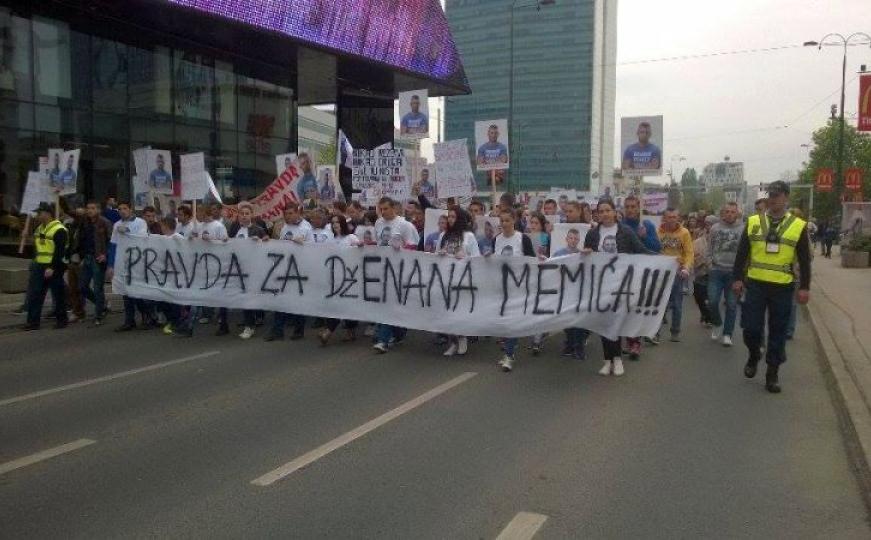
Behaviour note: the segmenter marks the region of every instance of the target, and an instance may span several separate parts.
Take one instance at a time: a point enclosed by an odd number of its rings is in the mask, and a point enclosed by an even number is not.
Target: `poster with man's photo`
[[[503,170],[509,168],[510,157],[508,147],[509,136],[507,124],[507,119],[479,121],[475,122],[475,158],[478,171]]]
[[[284,154],[280,154],[275,156],[276,168],[276,177],[280,176],[284,171],[291,167],[291,166],[296,159],[297,155],[296,153],[288,153]]]
[[[403,139],[421,139],[429,137],[428,89],[400,92],[398,105],[400,122],[400,137]]]
[[[359,241],[366,245],[377,245],[375,237],[375,230],[374,226],[356,226],[354,233],[357,237]]]
[[[590,224],[572,223],[558,223],[553,225],[553,229],[551,235],[551,257],[559,257],[579,253],[583,248],[585,238],[590,229]]]
[[[64,151],[59,148],[50,148],[48,151],[48,167],[47,172],[48,184],[51,189],[61,188],[60,175],[64,168],[62,160]]]
[[[174,180],[171,157],[171,152],[167,150],[152,149],[147,151],[147,157],[146,170],[148,171],[145,182],[149,190],[155,193],[169,194],[173,194],[173,186]]]
[[[662,174],[663,160],[663,116],[643,116],[641,117],[625,117],[621,119],[621,167],[624,175],[641,176],[658,176]]]
[[[498,217],[482,216],[478,216],[475,220],[473,231],[478,242],[479,250],[483,256],[492,252],[493,242],[495,238],[501,231],[500,221]]]
[[[335,165],[322,165],[317,167],[318,200],[322,203],[336,201],[340,193],[337,182],[336,169]]]
[[[447,219],[448,211],[443,209],[435,208],[426,208],[425,213],[424,238],[424,251],[431,253],[438,251],[438,243],[440,234],[446,232],[448,223]]]

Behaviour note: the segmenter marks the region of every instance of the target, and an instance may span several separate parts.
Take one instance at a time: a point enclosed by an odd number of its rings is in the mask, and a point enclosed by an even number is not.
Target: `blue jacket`
[[[647,249],[648,250],[654,253],[660,253],[661,249],[661,244],[658,237],[656,227],[650,220],[644,220],[643,225],[646,230],[646,234],[644,238],[639,237],[642,241]],[[636,220],[625,218],[622,223],[637,233],[641,225],[640,220]]]

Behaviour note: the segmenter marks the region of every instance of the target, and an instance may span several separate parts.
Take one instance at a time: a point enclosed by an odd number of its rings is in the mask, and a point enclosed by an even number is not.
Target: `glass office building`
[[[472,95],[446,98],[446,139],[468,138],[474,141],[474,121],[510,118],[509,110],[513,108],[510,130],[511,168],[501,189],[510,188],[515,191],[540,191],[555,187],[598,191],[602,177],[612,178],[616,87],[617,0],[556,0],[551,4],[541,4],[535,0],[447,0],[446,13],[473,91]],[[478,174],[479,185],[486,191],[489,184],[483,172]],[[511,52],[511,15],[513,9],[514,33],[513,59]],[[512,60],[513,64],[513,99],[509,91]]]
[[[433,35],[422,39],[428,46],[439,42],[451,62],[416,56],[411,48],[406,56],[385,56],[381,52],[401,44],[400,37],[387,31],[388,43],[379,43],[364,35],[360,44],[333,41],[326,29],[360,16],[351,0],[310,7],[308,14],[321,16],[295,22],[296,27],[272,26],[277,14],[298,12],[300,0],[277,0],[268,3],[244,1],[250,10],[225,12],[226,2],[186,2],[181,0],[71,1],[46,0],[37,3],[0,3],[0,194],[4,211],[19,205],[27,175],[49,148],[81,149],[79,193],[81,198],[130,197],[133,150],[145,146],[171,150],[176,171],[180,153],[205,152],[207,167],[225,196],[235,199],[257,195],[275,176],[275,154],[296,151],[301,130],[324,131],[322,113],[300,123],[297,112],[300,105],[336,103],[336,127],[355,134],[361,148],[369,144],[364,134],[380,130],[393,135],[393,100],[399,90],[428,87],[434,96],[469,92],[438,2],[415,2],[417,12],[433,20]],[[373,26],[389,15],[371,9],[366,14]]]

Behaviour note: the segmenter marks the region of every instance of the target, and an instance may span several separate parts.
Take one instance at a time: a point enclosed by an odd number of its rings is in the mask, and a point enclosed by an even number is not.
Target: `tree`
[[[321,149],[318,154],[317,159],[317,165],[335,165],[337,162],[337,143],[334,141],[327,146]]]
[[[834,119],[813,133],[813,147],[809,155],[809,161],[799,174],[799,184],[815,184],[818,169],[828,168],[837,171],[839,124],[838,119]],[[846,125],[844,135],[844,171],[855,166],[863,170],[863,193],[866,200],[871,196],[871,135],[860,133],[854,127]],[[839,187],[842,192],[844,187],[840,185],[833,192],[825,193],[816,192],[814,202],[814,216],[824,220],[834,219],[840,212],[841,204],[836,193]],[[791,204],[807,209],[809,203],[807,190],[795,190],[791,195]]]
[[[682,194],[680,208],[681,212],[685,214],[699,210],[699,202],[701,198],[701,192],[697,189],[699,185],[698,175],[695,169],[691,167],[686,169],[681,176],[680,185],[683,188],[690,188],[682,190]]]

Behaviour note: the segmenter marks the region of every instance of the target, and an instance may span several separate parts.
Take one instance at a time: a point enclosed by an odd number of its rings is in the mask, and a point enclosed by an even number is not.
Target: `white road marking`
[[[519,512],[499,535],[496,540],[528,540],[534,537],[537,532],[548,518],[546,515],[527,512]]]
[[[268,486],[311,464],[332,452],[346,445],[395,419],[476,376],[476,372],[467,372],[443,384],[438,386],[415,398],[342,435],[262,476],[255,479],[250,483],[260,486]]]
[[[188,362],[217,355],[221,351],[211,351],[170,361],[153,364],[130,370],[97,378],[89,379],[66,385],[39,391],[15,397],[0,400],[0,407],[70,390],[123,378],[142,373]]]
[[[96,443],[96,440],[86,439],[80,439],[69,443],[49,449],[5,463],[0,464],[0,475],[50,459],[82,448]]]

